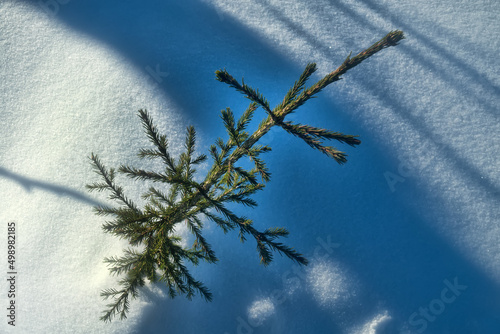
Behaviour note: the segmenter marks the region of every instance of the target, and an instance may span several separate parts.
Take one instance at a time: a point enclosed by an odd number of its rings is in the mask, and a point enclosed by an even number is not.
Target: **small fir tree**
[[[102,181],[87,185],[88,191],[108,191],[109,198],[119,203],[118,207],[98,206],[94,208],[98,215],[111,216],[115,219],[103,224],[104,231],[128,240],[130,247],[120,256],[105,258],[112,274],[123,275],[119,289],[112,288],[102,291],[101,296],[105,299],[112,299],[100,320],[108,322],[117,314],[122,319],[126,318],[131,298],[137,298],[139,289],[147,280],[166,284],[170,298],[182,294],[191,299],[196,293],[209,302],[212,298],[209,288],[190,274],[187,265],[198,265],[200,261],[214,263],[218,261],[214,251],[202,234],[204,218],[213,221],[224,233],[236,229],[242,242],[250,237],[255,240],[261,263],[267,266],[272,260],[274,251],[302,265],[307,265],[307,258],[278,240],[288,235],[288,231],[281,226],[260,231],[254,227],[251,220],[228,209],[228,204],[235,203],[250,207],[258,205],[250,196],[261,190],[270,179],[270,174],[261,156],[272,148],[256,144],[274,126],[280,127],[341,164],[346,162],[346,154],[333,147],[324,145],[323,140],[336,140],[354,147],[361,141],[355,136],[306,125],[286,121],[286,117],[327,86],[340,79],[343,74],[380,50],[397,44],[404,37],[403,32],[396,30],[354,57],[348,56],[340,67],[309,87],[305,86],[306,82],[316,70],[316,64],[310,63],[285,96],[282,102],[272,109],[264,96],[257,90],[235,79],[225,70],[216,71],[216,79],[233,87],[251,101],[250,105],[237,120],[229,108],[221,111],[221,117],[228,135],[227,139],[218,138],[208,151],[213,164],[202,182],[195,181],[196,167],[209,159],[206,155],[195,155],[196,133],[192,125],[186,129],[185,151],[176,159],[169,152],[167,137],[160,133],[147,111],[139,110],[139,116],[152,147],[141,149],[137,156],[143,159],[158,159],[164,164],[164,170],[150,171],[126,165],[119,166],[118,170],[106,168],[96,155],[91,154],[90,158],[96,172]],[[150,187],[142,196],[148,203],[142,207],[137,206],[114,180],[117,172],[138,180],[155,182],[158,186]],[[189,247],[182,247],[181,238],[175,234],[176,224],[185,224],[194,237],[194,243]],[[246,129],[259,106],[268,114],[251,135]],[[253,163],[253,169],[243,168],[236,163],[243,157],[248,157]]]

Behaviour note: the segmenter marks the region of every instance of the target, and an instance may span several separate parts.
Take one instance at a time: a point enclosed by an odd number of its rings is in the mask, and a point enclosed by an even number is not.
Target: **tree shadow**
[[[0,166],[0,177],[12,180],[22,186],[28,193],[36,189],[48,192],[56,195],[62,197],[68,197],[86,204],[89,204],[93,206],[102,206],[102,203],[76,190],[72,189],[68,187],[58,185],[48,182],[41,181],[18,174],[8,170]]]
[[[455,166],[459,169],[463,178],[471,180],[494,198],[500,198],[500,188],[484,177],[478,169],[458,154],[457,150],[450,146],[442,142],[441,138],[434,133],[426,126],[425,121],[414,116],[412,116],[410,111],[400,102],[395,99],[389,94],[359,80],[358,85],[382,102],[392,110],[396,112],[409,124],[430,141],[439,145],[439,153],[449,161],[453,161]],[[258,0],[259,3],[265,4],[274,17],[283,23],[291,30],[305,39],[309,45],[313,46],[316,50],[320,50],[326,58],[332,58],[335,54],[313,35],[298,25],[294,23],[280,12],[278,8],[262,0]],[[420,54],[410,49],[402,43],[397,48],[427,68],[435,72],[445,81],[466,96],[468,92],[465,85],[460,84],[448,75],[446,70],[439,68],[431,61],[426,59]],[[337,1],[331,1],[332,6],[336,7],[363,26],[367,27],[381,35],[387,33],[351,9]],[[427,44],[436,48],[436,52],[441,53],[444,58],[450,56],[451,60],[454,64],[462,66],[467,70],[468,66],[452,56],[442,48],[433,43],[426,38],[421,37],[423,35],[415,32],[410,29],[410,33],[418,36]],[[476,70],[471,69],[467,71],[475,79],[481,75]],[[485,105],[486,109],[495,116],[499,116],[495,109],[489,105]],[[474,97],[479,104],[486,103],[477,97]],[[485,87],[492,89],[496,88],[490,84]],[[478,80],[482,84],[484,83]]]
[[[468,86],[472,83],[476,84],[489,93],[496,97],[500,96],[500,88],[479,72],[476,69],[460,59],[454,54],[429,37],[413,28],[395,15],[391,13],[390,8],[385,7],[378,4],[371,0],[359,0],[374,12],[380,15],[386,20],[391,22],[400,29],[406,32],[414,39],[420,42],[453,67],[453,72],[437,66],[423,55],[416,54],[415,52],[411,52],[410,56],[414,59],[420,62],[436,74],[449,85],[469,96],[476,103],[485,107],[485,110],[498,120],[497,106],[493,105],[478,96],[470,95]],[[466,75],[468,80],[465,82],[455,79],[452,74],[454,71],[462,72]],[[463,44],[463,40],[455,36],[451,37],[452,33],[448,31],[445,36],[450,39],[453,38],[457,45]],[[435,30],[443,34],[443,27],[436,26]],[[363,18],[351,11],[350,15],[359,19]],[[368,24],[373,26],[368,20],[364,19],[362,24]],[[338,2],[331,1],[332,4],[338,5]]]
[[[133,0],[125,2],[113,0],[104,3],[94,0],[88,1],[73,1],[59,5],[53,14],[54,9],[48,8],[48,16],[63,23],[73,30],[81,32],[103,42],[124,56],[139,71],[148,77],[151,83],[158,86],[161,92],[179,106],[184,117],[194,126],[208,130],[219,127],[218,111],[226,107],[231,95],[223,84],[218,83],[215,79],[215,71],[224,67],[237,77],[244,74],[250,77],[249,73],[241,70],[237,64],[243,62],[255,71],[250,76],[257,77],[278,73],[277,68],[290,70],[297,67],[293,63],[278,56],[274,50],[228,16],[223,16],[200,0],[189,0],[178,2],[155,0],[145,3],[138,0]],[[261,62],[258,55],[269,54],[265,63]],[[159,37],[158,31],[162,31],[161,40],[149,36]],[[40,1],[26,0],[39,6]],[[239,53],[240,59],[234,59],[234,53]],[[246,108],[247,104],[242,103],[237,105]],[[207,92],[207,82],[212,84]],[[203,21],[203,29],[199,23]]]

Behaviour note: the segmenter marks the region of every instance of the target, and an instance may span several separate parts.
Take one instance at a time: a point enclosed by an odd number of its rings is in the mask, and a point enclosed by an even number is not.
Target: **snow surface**
[[[190,0],[186,1],[4,0],[0,4],[0,91],[2,136],[0,140],[0,220],[4,228],[0,249],[7,250],[7,222],[17,223],[16,328],[7,325],[7,262],[0,285],[1,305],[5,312],[0,327],[2,333],[496,333],[500,330],[500,121],[499,1],[422,0],[258,1]],[[396,28],[404,31],[407,37],[398,47],[385,50],[350,72],[293,115],[293,120],[361,136],[362,144],[358,149],[346,148],[350,162],[341,167],[298,140],[275,130],[262,139],[274,148],[267,161],[274,178],[258,197],[259,208],[243,213],[253,218],[258,227],[285,226],[292,232],[287,242],[311,258],[311,265],[303,269],[278,256],[270,267],[260,266],[253,243],[240,244],[234,234],[225,235],[211,225],[205,233],[220,258],[219,264],[193,267],[193,274],[204,281],[214,294],[214,302],[168,298],[162,286],[147,286],[132,304],[128,320],[104,324],[97,320],[106,302],[99,299],[100,290],[115,286],[118,278],[109,276],[102,257],[119,254],[125,243],[101,232],[102,219],[93,215],[91,206],[107,199],[85,191],[84,185],[97,179],[86,157],[95,151],[109,167],[136,161],[135,152],[147,143],[135,111],[147,107],[176,150],[183,140],[184,128],[191,123],[197,127],[202,151],[224,132],[217,112],[227,106],[239,113],[248,102],[230,88],[214,80],[214,71],[223,68],[261,90],[272,103],[278,103],[308,61],[318,62],[318,78],[337,67],[351,51],[358,52]],[[141,185],[123,180],[131,196],[141,192]]]

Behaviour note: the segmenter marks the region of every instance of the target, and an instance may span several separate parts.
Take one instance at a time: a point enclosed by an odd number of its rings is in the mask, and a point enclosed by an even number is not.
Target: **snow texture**
[[[499,1],[306,0],[220,0],[152,1],[4,0],[0,2],[0,129],[0,221],[3,227],[0,243],[5,258],[0,286],[0,305],[4,312],[0,333],[421,333],[497,333],[500,325],[500,76]],[[145,286],[139,299],[132,302],[128,320],[105,324],[97,320],[106,303],[99,296],[100,290],[115,286],[119,278],[110,276],[102,258],[119,254],[127,244],[101,232],[102,218],[94,215],[91,206],[108,201],[102,195],[86,193],[85,184],[97,180],[87,157],[94,151],[109,166],[137,162],[136,151],[147,144],[135,111],[147,108],[178,153],[186,125],[196,125],[202,151],[225,132],[217,112],[229,106],[238,114],[249,103],[240,94],[213,79],[215,70],[222,68],[260,90],[273,105],[278,103],[309,61],[319,64],[315,80],[337,67],[351,51],[357,53],[396,28],[404,31],[407,37],[399,46],[381,52],[351,71],[291,117],[294,121],[359,135],[363,144],[357,149],[341,147],[349,153],[349,162],[341,167],[297,139],[274,129],[262,141],[274,148],[267,158],[273,177],[266,190],[258,195],[259,208],[240,212],[254,219],[257,227],[285,226],[292,232],[286,242],[308,256],[312,263],[304,269],[278,256],[270,267],[261,267],[252,241],[240,245],[235,234],[225,235],[213,225],[205,233],[221,260],[217,265],[202,264],[192,272],[214,292],[214,301],[169,299],[163,286]],[[16,222],[16,327],[8,325],[7,225]],[[127,193],[140,200],[141,184],[123,179]]]
[[[256,326],[260,326],[266,320],[270,317],[275,314],[275,308],[273,302],[268,296],[267,298],[260,299],[254,302],[250,307],[248,312],[249,314],[249,318],[255,322]]]

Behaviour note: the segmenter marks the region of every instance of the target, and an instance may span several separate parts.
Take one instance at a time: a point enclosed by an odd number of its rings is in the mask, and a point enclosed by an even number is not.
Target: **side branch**
[[[383,38],[368,48],[362,51],[352,58],[348,56],[341,66],[327,75],[315,84],[303,91],[303,93],[290,103],[282,108],[281,110],[275,110],[274,112],[278,117],[282,118],[291,113],[324,88],[330,84],[341,79],[341,75],[345,74],[349,70],[353,68],[368,58],[380,51],[388,47],[397,45],[401,40],[405,38],[403,32],[399,30],[396,30],[389,33]]]

